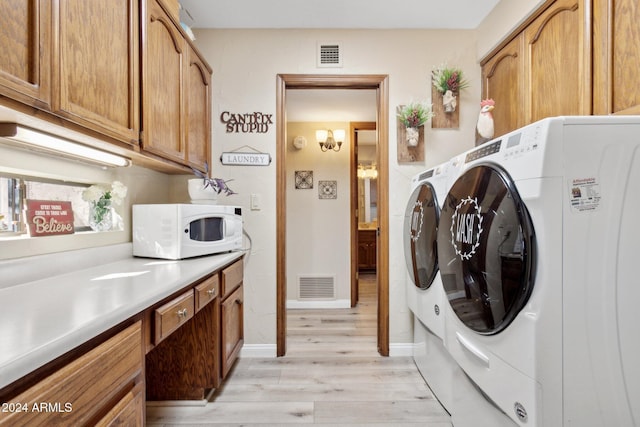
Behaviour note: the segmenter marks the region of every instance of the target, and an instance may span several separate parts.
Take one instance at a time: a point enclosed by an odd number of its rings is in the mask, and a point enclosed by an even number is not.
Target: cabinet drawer
[[[196,312],[200,311],[204,306],[215,299],[219,294],[220,282],[218,274],[215,275],[207,279],[195,287],[195,306]]]
[[[154,343],[157,344],[168,336],[188,320],[193,317],[194,311],[194,292],[191,290],[172,300],[155,310],[155,320]]]
[[[132,383],[137,376],[142,374],[143,362],[141,325],[139,321],[118,334],[62,368],[11,400],[28,406],[28,411],[7,413],[0,414],[0,426],[18,426],[87,425],[97,413],[109,409],[108,404],[114,400],[128,384]],[[142,412],[143,400],[139,405],[138,411]]]
[[[232,292],[236,288],[242,283],[243,279],[243,260],[241,259],[230,266],[226,268],[222,271],[222,286],[221,293],[223,299]]]

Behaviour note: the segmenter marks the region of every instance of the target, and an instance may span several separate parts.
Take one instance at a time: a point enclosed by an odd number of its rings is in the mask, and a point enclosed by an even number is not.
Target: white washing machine
[[[451,310],[446,310],[445,344],[455,360],[484,397],[519,426],[640,426],[640,341],[634,326],[640,322],[640,311],[635,307],[640,298],[635,259],[635,243],[640,240],[640,228],[636,224],[640,207],[640,116],[587,116],[548,118],[467,151],[460,176],[452,186],[442,208],[437,243],[443,285]],[[452,412],[455,427],[478,425],[484,414],[476,414],[476,421],[458,421]]]
[[[410,278],[407,282],[406,291],[407,304],[414,315],[414,346],[413,355],[416,365],[436,397],[446,409],[450,411],[452,391],[451,383],[452,371],[455,363],[446,350],[443,343],[444,331],[444,315],[441,309],[446,303],[438,268],[437,244],[436,239],[441,206],[449,188],[451,164],[447,162],[416,175],[412,180],[411,193],[405,213],[404,232],[404,244],[407,267]]]

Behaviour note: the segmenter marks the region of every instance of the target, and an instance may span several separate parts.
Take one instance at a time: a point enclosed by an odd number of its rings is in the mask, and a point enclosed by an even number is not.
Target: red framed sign
[[[27,200],[27,220],[30,236],[42,236],[66,234],[74,234],[74,217],[71,202],[67,201],[33,200]]]

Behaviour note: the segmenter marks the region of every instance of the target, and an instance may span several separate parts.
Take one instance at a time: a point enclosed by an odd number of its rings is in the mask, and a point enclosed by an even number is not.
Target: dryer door
[[[534,282],[535,262],[535,239],[533,227],[527,210],[520,198],[513,182],[505,171],[494,165],[480,165],[471,168],[457,179],[448,194],[442,209],[440,228],[437,240],[443,285],[450,304],[457,316],[467,326],[480,334],[495,334],[507,327],[523,307],[531,294]]]
[[[436,243],[438,223],[440,212],[434,188],[430,183],[426,182],[419,185],[413,192],[408,202],[405,214],[404,229],[404,239],[405,257],[408,271],[415,286],[424,289],[429,288],[435,277],[438,267],[438,259]]]

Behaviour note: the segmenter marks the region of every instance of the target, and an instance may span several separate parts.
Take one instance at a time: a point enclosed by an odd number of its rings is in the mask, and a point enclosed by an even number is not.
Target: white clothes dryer
[[[442,341],[444,334],[444,315],[441,309],[446,302],[438,269],[437,243],[436,239],[442,199],[446,196],[450,182],[449,173],[451,166],[448,162],[416,175],[412,180],[411,193],[405,213],[404,232],[404,245],[407,268],[410,278],[407,282],[406,291],[407,304],[414,315],[414,340],[413,357],[417,367],[438,400],[448,411],[451,405],[451,376],[455,363],[446,350]]]
[[[437,243],[443,286],[451,309],[446,311],[445,343],[453,358],[484,396],[515,423],[524,426],[565,426],[640,425],[640,341],[633,331],[640,318],[635,302],[640,300],[640,287],[636,283],[635,241],[640,241],[640,227],[636,225],[640,202],[640,116],[585,116],[547,118],[466,152],[462,172],[449,191],[442,208]],[[455,426],[476,425],[483,414],[477,414],[475,423],[459,422],[452,412],[452,420]]]

